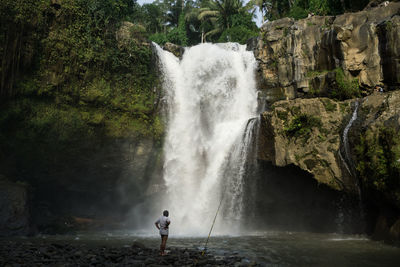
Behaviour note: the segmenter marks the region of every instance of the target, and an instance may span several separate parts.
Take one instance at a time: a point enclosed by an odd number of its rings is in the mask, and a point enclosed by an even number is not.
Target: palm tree
[[[243,3],[242,0],[211,0],[207,2],[205,8],[199,8],[198,19],[203,22],[207,21],[213,25],[213,29],[203,34],[204,40],[209,36],[211,36],[221,32],[231,27],[231,17],[234,15],[239,13],[243,7]]]

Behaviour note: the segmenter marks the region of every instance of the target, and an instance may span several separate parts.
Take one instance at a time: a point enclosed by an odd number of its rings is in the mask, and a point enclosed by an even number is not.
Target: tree
[[[305,14],[312,13],[319,15],[335,15],[343,13],[345,11],[356,11],[361,10],[368,4],[369,0],[253,0],[257,6],[263,9],[263,12],[265,12],[267,18],[270,20],[278,19],[287,16],[292,17],[296,19],[304,18]]]
[[[186,35],[185,17],[183,13],[180,16],[179,20],[178,27],[169,32],[167,36],[168,41],[183,46],[187,46],[188,42],[187,33]]]
[[[164,22],[163,17],[162,10],[159,5],[152,3],[150,4],[143,4],[142,9],[143,15],[145,19],[143,20],[142,24],[144,24],[148,32],[153,33],[158,33],[162,31]]]
[[[207,20],[213,25],[213,29],[209,31],[204,34],[204,38],[207,38],[207,36],[212,36],[216,34],[224,31],[225,29],[229,29],[232,25],[232,16],[239,13],[243,7],[243,4],[241,0],[210,0],[207,4],[201,11],[198,16],[198,19],[203,21]]]
[[[22,72],[30,73],[35,60],[39,56],[35,49],[39,44],[41,38],[45,35],[46,31],[45,25],[47,19],[45,15],[49,7],[48,1],[42,0],[17,0],[13,1],[1,1],[0,4],[0,93],[0,102],[14,96],[19,93],[16,89],[15,84]]]

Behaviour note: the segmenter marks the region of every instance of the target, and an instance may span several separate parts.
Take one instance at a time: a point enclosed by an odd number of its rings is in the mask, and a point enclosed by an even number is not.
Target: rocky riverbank
[[[0,240],[0,266],[165,266],[250,266],[248,265],[257,266],[257,264],[250,262],[242,257],[237,255],[230,255],[216,256],[207,253],[203,256],[199,250],[175,248],[169,248],[169,253],[165,256],[159,256],[158,249],[145,247],[143,244],[135,242],[130,246],[112,246],[96,244],[57,242],[36,241],[38,242]]]

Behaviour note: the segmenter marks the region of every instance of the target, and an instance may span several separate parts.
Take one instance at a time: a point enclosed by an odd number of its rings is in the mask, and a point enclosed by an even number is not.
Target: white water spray
[[[158,54],[164,76],[164,87],[168,104],[168,126],[164,149],[165,153],[164,178],[167,189],[166,199],[161,203],[157,203],[160,209],[169,209],[173,223],[171,230],[178,229],[179,234],[188,235],[206,235],[208,231],[223,193],[226,203],[233,203],[232,212],[241,212],[242,207],[241,200],[243,189],[240,181],[225,181],[227,164],[235,154],[243,156],[241,146],[243,134],[249,119],[255,116],[257,105],[257,96],[255,86],[255,74],[256,62],[252,52],[246,51],[245,46],[229,43],[227,44],[202,44],[186,49],[181,61],[173,55],[157,47]],[[218,225],[218,221],[214,230],[219,233],[232,233],[230,229]]]

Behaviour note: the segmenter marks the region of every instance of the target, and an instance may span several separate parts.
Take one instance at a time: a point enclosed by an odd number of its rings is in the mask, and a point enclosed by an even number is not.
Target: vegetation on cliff
[[[263,0],[259,1],[261,9],[265,12],[266,16],[269,20],[273,20],[278,19],[284,17],[291,17],[297,19],[301,19],[307,17],[310,12],[317,15],[334,15],[341,14],[345,12],[352,12],[360,10],[364,8],[369,2],[369,0],[352,0],[354,1],[346,0],[286,0],[282,1],[278,0]]]
[[[360,135],[360,142],[356,149],[356,155],[358,159],[357,169],[359,172],[365,186],[370,190],[376,190],[392,201],[400,208],[400,137],[397,130],[392,127],[381,127],[375,131],[368,129],[364,134]]]
[[[305,114],[301,114],[294,117],[287,127],[284,128],[285,133],[290,137],[298,137],[302,136],[306,140],[309,138],[312,133],[314,127],[319,128],[320,128],[322,124],[320,119],[318,117],[311,115]]]
[[[42,171],[54,170],[75,160],[79,164],[90,160],[91,155],[108,140],[127,139],[137,140],[144,138],[160,141],[163,131],[163,127],[157,111],[159,98],[159,85],[150,45],[147,41],[147,33],[142,26],[130,22],[135,16],[137,7],[134,1],[126,0],[113,1],[109,0],[95,1],[73,0],[58,1],[36,0],[19,0],[17,1],[2,1],[0,5],[1,23],[0,39],[2,43],[0,53],[2,60],[1,71],[0,154],[2,172],[12,177],[23,177],[34,169]]]

